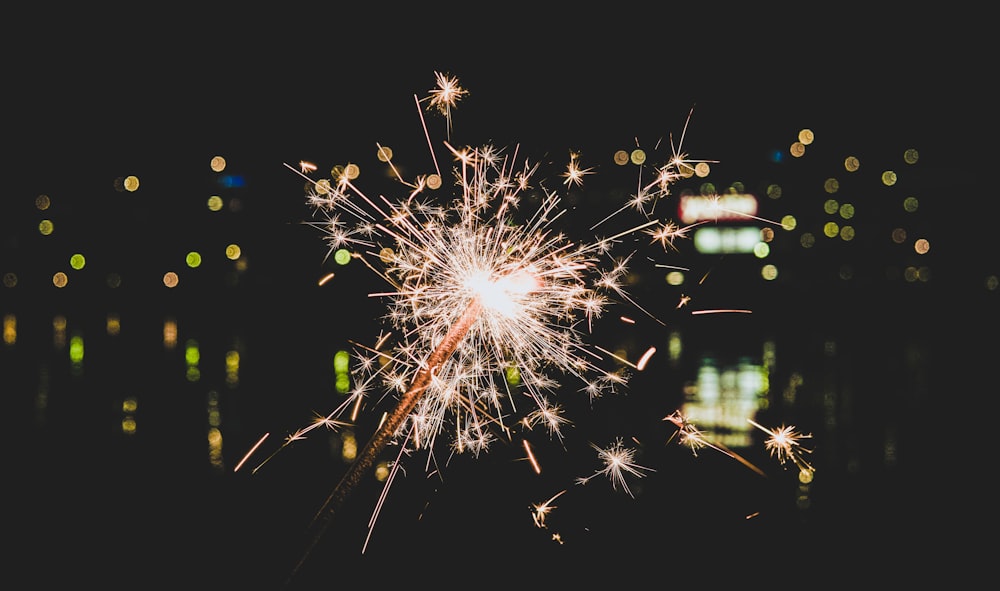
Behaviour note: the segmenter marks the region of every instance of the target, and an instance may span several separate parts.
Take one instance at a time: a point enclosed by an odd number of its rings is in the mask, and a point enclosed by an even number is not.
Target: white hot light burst
[[[629,364],[587,341],[593,323],[612,302],[633,303],[623,285],[630,255],[615,258],[612,248],[630,239],[644,246],[660,243],[666,248],[687,229],[651,216],[653,202],[667,195],[674,180],[690,176],[695,166],[672,145],[673,155],[617,214],[633,208],[640,220],[604,237],[595,234],[615,213],[592,225],[593,240],[577,242],[557,227],[566,213],[559,194],[533,178],[539,167],[519,160],[517,152],[489,146],[457,148],[450,144],[451,112],[466,92],[453,77],[437,74],[438,85],[425,107],[447,115],[449,139],[440,145],[453,162],[454,185],[443,183],[426,123],[424,128],[435,169],[412,179],[401,178],[388,147],[378,146],[378,156],[400,181],[402,195],[396,199],[366,193],[355,182],[360,170],[354,165],[336,167],[330,179],[312,180],[313,166],[287,166],[308,180],[307,202],[318,216],[311,223],[322,230],[331,252],[345,249],[379,275],[390,289],[370,295],[387,300],[386,330],[370,345],[358,346],[353,390],[337,409],[287,438],[285,446],[320,425],[333,429],[353,420],[351,414],[366,401],[391,395],[397,402],[316,516],[317,539],[337,507],[390,441],[400,447],[392,475],[404,453],[425,448],[431,457],[446,435],[448,452],[478,455],[500,436],[510,438],[517,430],[543,426],[551,437],[562,437],[560,427],[570,423],[553,399],[567,377],[579,382],[579,391],[594,400],[627,383]],[[580,154],[572,153],[564,186],[578,185],[590,169],[580,169]],[[539,203],[534,211],[522,215],[517,206],[530,198]],[[615,485],[624,485],[620,468],[607,471]],[[432,193],[451,185],[455,194],[442,198]],[[628,449],[616,442],[613,453],[629,459]],[[626,461],[621,468],[638,475],[640,467]],[[422,100],[415,98],[423,122]]]

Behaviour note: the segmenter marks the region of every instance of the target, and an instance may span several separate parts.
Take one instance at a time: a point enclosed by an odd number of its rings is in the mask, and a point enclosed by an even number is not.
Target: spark
[[[238,471],[248,459],[260,446],[269,436],[270,433],[265,433],[245,455],[235,467],[234,472]]]
[[[745,309],[707,309],[703,310],[694,310],[690,313],[693,315],[716,314],[726,313],[730,313],[751,314],[753,310]]]
[[[562,175],[565,179],[564,184],[568,187],[573,185],[582,186],[583,182],[583,177],[593,173],[593,168],[588,168],[584,169],[580,168],[578,160],[580,155],[577,153],[571,153],[570,161],[567,167],[567,171]]]
[[[813,453],[811,449],[802,447],[801,440],[811,438],[812,434],[803,434],[797,431],[794,426],[783,426],[773,429],[769,429],[750,419],[747,419],[749,423],[768,434],[768,438],[765,442],[765,447],[783,466],[791,461],[801,472],[814,473],[814,467],[805,459],[805,454]]]
[[[461,98],[468,94],[468,91],[460,86],[456,77],[439,72],[435,72],[437,86],[429,91],[429,95],[426,100],[428,101],[428,108],[432,109],[436,109],[445,116],[447,124],[449,138],[452,127],[452,110]]]
[[[698,450],[705,448],[713,449],[737,461],[761,476],[767,476],[762,470],[741,456],[722,444],[708,440],[703,432],[694,425],[691,419],[678,410],[663,418],[676,426],[677,430],[668,440],[668,444],[675,437],[679,437],[678,443],[689,448],[694,456],[698,456]]]
[[[325,285],[327,283],[334,278],[335,274],[331,272],[327,274],[318,281],[318,285],[321,286]]]
[[[636,365],[636,368],[640,371],[644,369],[649,360],[656,351],[656,347],[650,347],[641,357],[639,361]]]
[[[537,461],[532,450],[529,442],[525,439],[523,442],[523,446],[527,455],[527,457],[537,475],[541,473],[540,466]]]
[[[305,174],[316,171],[317,168],[315,164],[303,160],[299,162],[300,171]]]
[[[655,472],[654,469],[642,466],[634,462],[637,450],[625,446],[622,439],[618,438],[610,446],[603,448],[592,443],[591,446],[598,452],[598,456],[603,464],[603,468],[599,469],[589,476],[576,479],[578,484],[585,484],[597,476],[604,475],[608,477],[614,489],[620,487],[630,496],[634,496],[625,479],[626,474],[641,478],[645,476],[647,472]]]
[[[548,514],[557,507],[551,504],[559,497],[568,491],[562,490],[544,502],[532,505],[532,516],[534,523],[537,528],[543,529],[547,528],[545,521]]]

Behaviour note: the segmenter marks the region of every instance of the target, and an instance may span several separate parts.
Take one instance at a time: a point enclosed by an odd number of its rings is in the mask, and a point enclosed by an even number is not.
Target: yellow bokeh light
[[[220,196],[214,195],[210,196],[207,202],[207,206],[210,211],[216,212],[221,210],[223,206],[223,201]]]
[[[892,186],[897,182],[898,178],[895,172],[890,170],[887,170],[882,173],[881,179],[884,185],[888,186]]]
[[[50,207],[51,203],[49,196],[44,194],[36,196],[35,205],[37,209],[42,211],[46,210]]]
[[[774,184],[770,184],[766,189],[766,195],[771,199],[779,199],[782,195],[782,189],[780,185]]]
[[[50,220],[46,219],[41,221],[38,226],[39,233],[43,235],[47,236],[53,233],[54,229],[54,223]]]
[[[860,162],[858,158],[853,156],[850,156],[845,159],[844,163],[844,167],[846,171],[851,172],[856,172],[860,167]]]
[[[781,220],[781,226],[784,230],[789,231],[794,230],[797,225],[797,219],[793,215],[789,214],[782,217]]]
[[[224,157],[220,156],[216,156],[211,159],[210,165],[211,169],[215,172],[220,172],[224,170],[226,166],[226,161]]]
[[[853,240],[855,236],[855,230],[851,225],[846,225],[841,228],[840,232],[840,236],[842,240],[847,241]]]
[[[54,285],[58,288],[64,288],[68,283],[68,276],[63,272],[58,272],[53,275],[52,281]]]
[[[629,161],[629,157],[628,153],[624,150],[619,150],[614,153],[613,158],[614,163],[620,166],[626,165]]]
[[[434,190],[439,189],[442,185],[442,180],[440,175],[436,174],[431,174],[426,177],[426,186],[430,189]]]
[[[707,176],[710,172],[710,164],[703,162],[699,162],[695,167],[695,173],[699,178],[703,178]]]
[[[798,141],[804,145],[808,145],[812,143],[815,139],[814,132],[809,129],[802,129],[798,134]]]
[[[854,217],[855,211],[853,204],[845,203],[840,206],[838,212],[840,216],[844,219],[850,219]]]
[[[225,250],[225,254],[228,259],[232,260],[236,260],[240,258],[241,254],[241,249],[239,245],[235,244],[228,244]]]
[[[839,235],[839,231],[840,229],[838,224],[831,221],[824,224],[823,229],[824,235],[828,237],[835,237]]]
[[[810,232],[806,232],[800,236],[800,245],[804,248],[811,248],[815,245],[816,239],[814,234]]]
[[[839,181],[835,178],[828,178],[824,183],[824,188],[825,192],[831,194],[836,193],[839,189]]]
[[[128,175],[124,180],[123,185],[126,191],[131,192],[138,190],[139,186],[139,178],[133,175]]]
[[[358,165],[349,163],[344,169],[344,173],[345,177],[349,180],[354,180],[358,178],[360,174],[360,169]]]
[[[772,264],[767,264],[762,267],[761,272],[761,276],[764,280],[771,281],[777,279],[778,275],[778,270],[776,266]]]
[[[17,285],[18,279],[16,274],[12,272],[8,272],[4,274],[2,279],[4,287],[11,288],[15,287]]]
[[[177,286],[179,282],[179,278],[177,274],[171,271],[164,274],[163,278],[163,282],[165,286],[169,288],[173,288]]]
[[[829,199],[824,202],[823,206],[824,212],[828,214],[832,214],[836,213],[839,209],[840,205],[838,201],[833,199]]]
[[[915,197],[911,197],[904,198],[903,204],[903,208],[905,212],[911,213],[916,212],[919,206],[919,200]]]
[[[377,157],[379,161],[384,162],[390,162],[393,156],[393,152],[391,148],[386,146],[380,146],[377,152]]]
[[[806,146],[802,143],[797,141],[790,145],[789,151],[792,156],[797,158],[801,157],[805,154]]]
[[[644,150],[640,149],[636,149],[631,152],[630,157],[630,161],[634,164],[639,165],[643,164],[646,160],[646,155]]]
[[[910,164],[915,164],[919,159],[919,154],[917,150],[912,148],[905,150],[903,159],[905,163]]]

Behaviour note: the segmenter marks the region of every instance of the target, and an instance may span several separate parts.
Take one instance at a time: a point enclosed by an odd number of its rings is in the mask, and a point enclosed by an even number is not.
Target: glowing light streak
[[[527,457],[537,475],[541,473],[540,466],[536,459],[529,443],[526,439],[522,441]]]
[[[235,467],[233,471],[235,472],[239,470],[244,464],[248,459],[260,446],[269,436],[269,432],[263,435],[255,444],[243,457]]]
[[[636,366],[638,370],[642,371],[645,367],[650,359],[656,351],[656,347],[650,347],[642,356]]]

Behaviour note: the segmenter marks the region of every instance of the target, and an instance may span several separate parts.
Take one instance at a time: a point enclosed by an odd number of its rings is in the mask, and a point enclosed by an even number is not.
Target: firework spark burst
[[[336,429],[350,423],[365,401],[398,400],[312,522],[316,530],[303,562],[348,493],[389,443],[401,446],[396,462],[414,450],[427,450],[428,466],[439,465],[434,450],[477,456],[499,438],[511,439],[519,429],[545,428],[548,438],[562,440],[562,428],[571,424],[561,405],[550,402],[568,377],[593,401],[627,385],[630,369],[640,369],[588,341],[594,323],[612,303],[626,303],[644,312],[627,293],[624,281],[633,252],[616,258],[611,252],[628,240],[642,246],[659,243],[666,249],[688,229],[652,216],[653,203],[669,194],[672,182],[685,177],[694,164],[676,145],[671,160],[656,170],[655,181],[642,186],[631,203],[592,225],[593,240],[577,242],[557,226],[567,215],[559,194],[534,179],[540,167],[518,157],[518,148],[456,147],[451,144],[451,109],[467,93],[455,78],[437,73],[438,86],[416,104],[446,117],[448,137],[439,148],[452,158],[455,192],[443,199],[430,194],[444,185],[422,110],[418,108],[435,171],[406,180],[392,161],[392,150],[378,144],[378,158],[387,164],[402,188],[398,200],[365,192],[356,182],[360,170],[355,164],[334,167],[330,178],[312,180],[313,167],[285,165],[308,180],[306,201],[316,215],[309,223],[322,231],[330,253],[344,249],[383,279],[389,289],[369,295],[386,300],[385,330],[372,345],[357,345],[353,388],[338,408],[288,437],[283,448],[320,426]],[[580,484],[602,473],[631,495],[624,475],[640,476],[651,470],[633,462],[634,451],[619,441],[607,448],[594,447],[606,465]],[[582,168],[580,154],[573,152],[562,184],[579,187],[593,168]],[[639,213],[639,221],[597,236],[597,229],[630,208]],[[518,205],[531,198],[539,205],[523,216]],[[389,476],[373,515],[373,525],[393,476]]]

